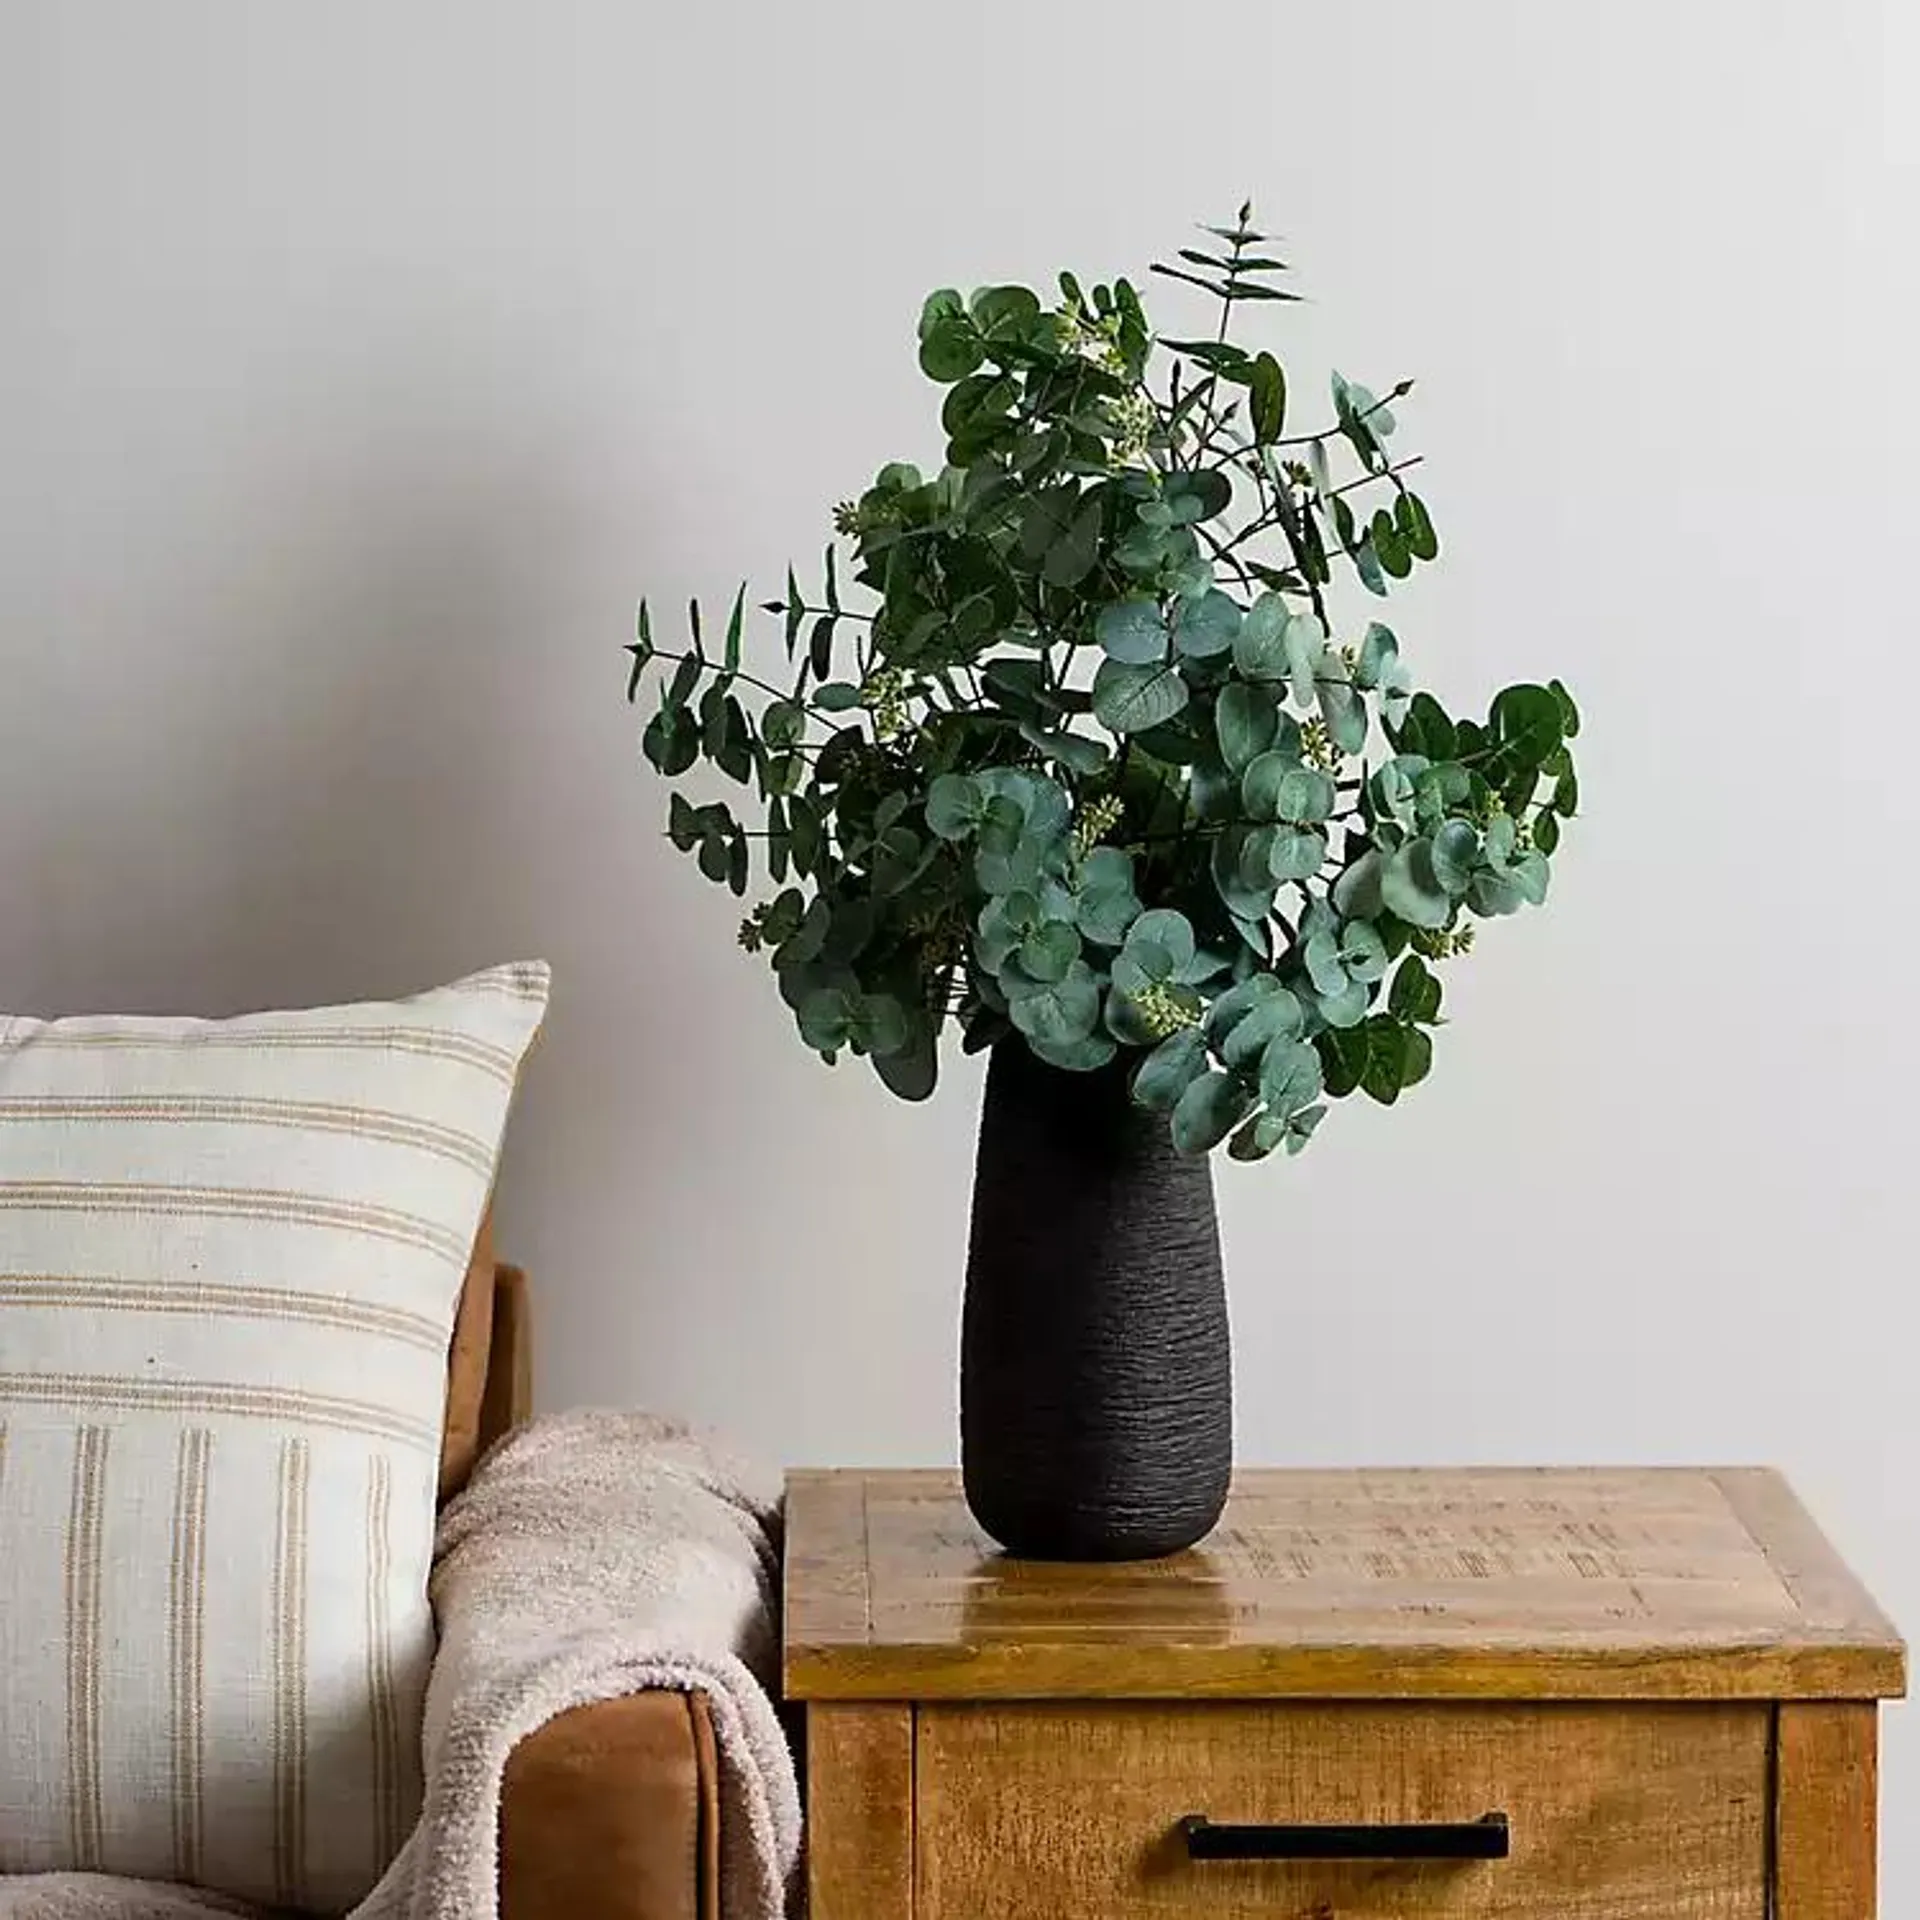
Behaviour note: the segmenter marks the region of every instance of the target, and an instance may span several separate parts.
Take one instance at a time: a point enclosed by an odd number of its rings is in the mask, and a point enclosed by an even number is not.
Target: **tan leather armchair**
[[[521,1743],[509,1760],[500,1815],[502,1920],[717,1920],[718,1842],[717,1760],[711,1720],[704,1695],[652,1691],[566,1711]],[[440,1472],[442,1503],[461,1490],[483,1450],[531,1412],[529,1289],[524,1272],[496,1262],[490,1222],[483,1224],[465,1282],[449,1358],[446,1426]]]

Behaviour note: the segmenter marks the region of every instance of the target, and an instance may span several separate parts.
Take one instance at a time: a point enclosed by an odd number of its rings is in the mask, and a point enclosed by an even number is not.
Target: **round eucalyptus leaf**
[[[699,813],[679,791],[670,793],[668,838],[677,850],[683,852],[691,851],[702,836],[702,827]]]
[[[1098,946],[1119,947],[1142,908],[1133,887],[1131,858],[1118,848],[1094,848],[1081,863],[1074,921],[1084,939]]]
[[[1241,788],[1242,803],[1248,816],[1255,821],[1271,821],[1279,818],[1281,794],[1289,776],[1302,770],[1296,757],[1282,751],[1270,749],[1256,756],[1248,765],[1242,777]]]
[[[1506,866],[1513,853],[1517,838],[1517,826],[1513,817],[1506,813],[1498,813],[1488,824],[1484,838],[1485,863],[1497,869]]]
[[[1037,887],[1047,874],[1049,857],[1056,849],[1055,844],[1026,837],[1016,842],[1009,852],[1002,852],[984,847],[974,858],[975,879],[985,893],[998,894]]]
[[[834,1050],[846,1044],[852,1031],[855,1009],[853,996],[840,989],[820,989],[808,994],[798,1009],[798,1020],[801,1033],[807,1045],[820,1052]]]
[[[1402,754],[1389,759],[1373,774],[1371,791],[1376,809],[1402,826],[1411,828],[1415,824],[1420,780],[1433,764],[1422,755]]]
[[[1186,1154],[1203,1154],[1210,1151],[1238,1125],[1256,1102],[1256,1094],[1244,1082],[1223,1072],[1209,1071],[1196,1078],[1181,1094],[1173,1110],[1170,1126],[1175,1149]]]
[[[1105,995],[1103,1010],[1103,1019],[1106,1032],[1122,1045],[1138,1049],[1150,1049],[1159,1043],[1163,1030],[1151,1023],[1132,996],[1116,987]]]
[[[763,938],[777,953],[793,936],[801,925],[805,909],[803,897],[797,888],[788,887],[782,890],[769,906],[762,925]]]
[[[1355,685],[1370,690],[1379,686],[1386,667],[1398,657],[1398,641],[1392,631],[1381,623],[1373,622],[1368,625],[1359,647],[1354,674]]]
[[[1303,1013],[1293,996],[1285,993],[1262,1000],[1234,1023],[1219,1045],[1222,1062],[1230,1069],[1250,1076],[1260,1072],[1262,1060],[1272,1042],[1280,1040],[1290,1043],[1298,1039],[1303,1027]]]
[[[1333,813],[1337,800],[1337,790],[1331,777],[1318,769],[1302,766],[1287,768],[1275,785],[1272,808],[1279,819],[1298,825],[1315,825],[1328,819]]]
[[[1018,949],[1020,963],[1025,972],[1037,981],[1051,982],[1062,980],[1081,954],[1081,938],[1072,926],[1059,922],[1050,922],[1039,927],[1027,935]]]
[[[1385,863],[1378,849],[1369,848],[1347,866],[1334,882],[1330,896],[1334,905],[1343,916],[1366,920],[1377,918],[1383,907],[1381,884]]]
[[[1320,1054],[1312,1044],[1296,1036],[1279,1035],[1269,1044],[1262,1061],[1259,1078],[1262,1095],[1272,1109],[1283,1117],[1319,1099],[1325,1083]]]
[[[1368,731],[1368,716],[1365,702],[1351,684],[1323,676],[1317,691],[1321,716],[1331,738],[1343,753],[1356,756],[1366,748]]]
[[[938,1056],[935,1030],[929,1020],[921,1019],[914,1023],[912,1033],[905,1047],[891,1053],[874,1053],[872,1062],[878,1077],[896,1097],[913,1102],[925,1101],[936,1088],[938,1073]]]
[[[996,794],[985,800],[977,822],[978,843],[983,852],[1010,854],[1024,836],[1027,822],[1024,809],[1016,799],[1006,794]]]
[[[1383,670],[1377,692],[1381,715],[1390,727],[1397,727],[1409,711],[1414,689],[1412,671],[1404,661],[1397,659],[1389,662]]]
[[[1366,987],[1360,982],[1348,980],[1334,992],[1317,994],[1316,1009],[1328,1026],[1338,1029],[1354,1028],[1365,1017],[1369,1001]]]
[[[1278,978],[1268,972],[1255,972],[1217,997],[1208,1011],[1206,1026],[1208,1037],[1217,1045],[1223,1042],[1237,1023],[1266,1001],[1283,996],[1289,999],[1293,997]]]
[[[1437,931],[1447,925],[1453,913],[1453,900],[1435,873],[1431,842],[1421,837],[1403,843],[1388,859],[1380,887],[1385,907],[1414,927]]]
[[[1154,940],[1143,940],[1136,943],[1130,939],[1126,948],[1114,958],[1111,968],[1112,983],[1117,990],[1131,996],[1137,995],[1153,986],[1170,984],[1178,972],[1173,956],[1163,944]]]
[[[1340,938],[1341,961],[1349,978],[1370,985],[1384,978],[1389,961],[1385,942],[1377,929],[1366,921],[1356,920],[1343,926]]]
[[[1109,604],[1101,610],[1095,621],[1095,637],[1108,658],[1124,664],[1143,665],[1165,660],[1169,629],[1157,601],[1149,598],[1129,598]]]
[[[1026,776],[1022,800],[1026,821],[1026,831],[1029,836],[1045,839],[1066,834],[1072,817],[1072,802],[1066,790],[1058,782],[1037,774],[1030,774]]]
[[[1263,1111],[1244,1122],[1229,1140],[1228,1150],[1230,1157],[1239,1162],[1250,1163],[1263,1159],[1286,1139],[1288,1131],[1285,1120]]]
[[[1232,681],[1221,690],[1214,710],[1215,728],[1225,766],[1236,774],[1243,774],[1251,762],[1271,747],[1278,724],[1278,709],[1272,695],[1263,688],[1243,681]]]
[[[1234,667],[1248,681],[1277,681],[1286,677],[1289,665],[1284,635],[1291,615],[1279,593],[1267,592],[1259,596],[1247,610],[1232,641]]]
[[[1347,983],[1348,976],[1342,957],[1337,929],[1322,927],[1307,937],[1302,951],[1309,978],[1316,992],[1323,994],[1336,993]]]
[[[1320,871],[1328,856],[1328,839],[1318,828],[1288,824],[1272,830],[1267,860],[1268,871],[1274,881],[1284,884],[1305,881]]]
[[[761,718],[761,732],[768,746],[777,750],[793,746],[801,740],[805,731],[805,715],[802,709],[792,701],[779,699],[769,703]]]
[[[1083,893],[1073,911],[1073,923],[1083,939],[1095,947],[1119,947],[1127,937],[1127,930],[1140,916],[1140,902],[1130,886],[1121,893]]]
[[[1084,1072],[1095,1071],[1107,1065],[1116,1057],[1116,1043],[1106,1035],[1096,1032],[1075,1041],[1062,1043],[1034,1035],[1028,1035],[1029,1049],[1043,1062],[1065,1071]]]
[[[1469,821],[1452,819],[1445,822],[1432,837],[1430,858],[1435,879],[1448,894],[1457,898],[1465,895],[1480,854],[1480,835]]]
[[[1201,947],[1176,973],[1176,979],[1183,985],[1202,986],[1212,981],[1232,965],[1231,957]]]
[[[989,335],[1024,335],[1040,315],[1040,300],[1029,288],[1016,285],[984,287],[975,293],[969,303],[971,316],[981,331]]]
[[[1482,868],[1472,876],[1467,895],[1467,903],[1475,913],[1484,917],[1500,917],[1516,913],[1528,900],[1515,871]]]
[[[1554,792],[1551,803],[1554,811],[1563,818],[1572,818],[1577,812],[1579,795],[1577,771],[1569,755],[1562,771],[1556,776]]]
[[[1547,688],[1531,685],[1505,687],[1494,699],[1491,711],[1492,730],[1501,758],[1512,772],[1537,767],[1559,747],[1565,734],[1567,715],[1560,698]]]
[[[999,974],[1016,954],[1022,942],[1021,936],[1003,924],[980,929],[975,944],[975,951],[981,964],[991,974]]]
[[[1283,643],[1292,697],[1301,708],[1311,708],[1315,702],[1319,665],[1327,644],[1327,636],[1318,619],[1310,615],[1290,614],[1283,638]]]
[[[1188,1087],[1208,1066],[1208,1050],[1200,1028],[1187,1028],[1163,1040],[1141,1062],[1132,1076],[1132,1099],[1155,1112],[1170,1113]]]
[[[1544,853],[1535,848],[1530,848],[1516,859],[1509,871],[1527,904],[1542,905],[1547,897],[1550,880],[1550,867]]]
[[[1403,1089],[1416,1085],[1426,1078],[1431,1069],[1432,1055],[1432,1040],[1430,1034],[1418,1027],[1407,1032],[1401,1063],[1401,1085]]]
[[[861,995],[854,1003],[848,1024],[848,1039],[859,1051],[879,1055],[896,1053],[908,1044],[909,1030],[906,1012],[898,1000],[887,994]]]
[[[1118,735],[1143,732],[1164,723],[1186,708],[1190,693],[1181,675],[1167,666],[1132,665],[1109,659],[1103,660],[1095,676],[1092,691],[1092,708],[1096,718]]]
[[[1176,647],[1182,655],[1194,658],[1209,658],[1228,651],[1241,622],[1241,610],[1228,595],[1216,588],[1191,599],[1184,599],[1176,603],[1173,636]]]
[[[1163,479],[1162,498],[1171,511],[1175,523],[1184,525],[1212,519],[1226,509],[1232,497],[1232,485],[1227,475],[1212,467],[1168,473]]]
[[[1170,961],[1169,974],[1154,977],[1165,978],[1186,968],[1196,955],[1197,941],[1193,927],[1185,915],[1176,910],[1163,908],[1142,913],[1129,930],[1125,947],[1129,952],[1150,943],[1164,950]]]
[[[1371,1098],[1384,1105],[1394,1105],[1402,1088],[1409,1034],[1418,1031],[1378,1019],[1366,1022],[1367,1055],[1362,1070],[1360,1086]]]
[[[1157,572],[1165,562],[1169,545],[1165,529],[1140,523],[1128,531],[1112,548],[1112,558],[1119,567],[1130,574],[1149,576]]]
[[[985,358],[985,346],[973,321],[963,314],[942,314],[923,330],[920,343],[919,360],[922,371],[931,379],[942,384],[951,384],[974,372]]]
[[[1018,832],[1027,837],[1047,838],[1065,831],[1071,818],[1071,803],[1065,790],[1057,782],[1023,768],[989,767],[972,776],[979,787],[990,796],[983,824],[1018,821]],[[1010,815],[999,805],[1002,801],[1016,811]]]
[[[1043,1039],[1054,1045],[1066,1046],[1090,1036],[1097,1025],[1100,1011],[1100,993],[1095,977],[1084,961],[1075,961],[1060,981],[1043,983],[1022,979],[1009,994],[1009,1012],[1015,1026],[1030,1038]]]
[[[1273,826],[1260,826],[1244,830],[1240,842],[1240,854],[1237,875],[1238,885],[1249,893],[1271,892],[1276,883],[1270,866],[1280,830]]]
[[[1403,1022],[1432,1023],[1438,1020],[1443,994],[1442,983],[1426,966],[1418,954],[1408,953],[1397,968],[1389,993],[1388,1008],[1393,1017]]]
[[[684,774],[693,766],[700,753],[700,728],[692,713],[683,706],[668,706],[662,708],[649,722],[642,735],[642,751],[657,771],[670,778]]]
[[[779,947],[774,957],[775,968],[782,972],[811,964],[822,953],[831,925],[831,908],[826,899],[817,896],[806,908],[793,932]]]
[[[1456,762],[1449,761],[1426,766],[1414,779],[1416,814],[1422,825],[1433,827],[1446,817],[1450,809],[1469,801],[1473,790],[1473,777],[1465,767]]]
[[[1229,911],[1239,919],[1263,923],[1274,907],[1274,887],[1266,877],[1256,882],[1246,872],[1250,834],[1238,828],[1223,831],[1215,837],[1210,858],[1210,871],[1216,892]],[[1258,863],[1259,874],[1265,875],[1264,847]]]

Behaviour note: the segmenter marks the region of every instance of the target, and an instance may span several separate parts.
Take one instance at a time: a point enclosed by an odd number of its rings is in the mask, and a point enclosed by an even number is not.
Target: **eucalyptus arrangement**
[[[1332,1100],[1361,1092],[1388,1104],[1427,1075],[1442,1004],[1440,964],[1470,950],[1475,922],[1544,901],[1563,824],[1576,810],[1575,704],[1558,680],[1505,687],[1482,718],[1458,718],[1416,682],[1393,629],[1348,609],[1378,599],[1440,552],[1437,533],[1395,437],[1407,380],[1381,393],[1333,374],[1329,405],[1301,422],[1281,359],[1240,337],[1240,324],[1294,298],[1247,209],[1154,271],[1216,303],[1201,337],[1158,336],[1127,279],[1085,288],[1066,272],[1051,303],[1021,285],[932,293],[919,316],[919,366],[943,391],[944,456],[936,471],[888,463],[858,498],[836,507],[818,594],[804,594],[791,568],[776,600],[788,667],[775,683],[743,661],[744,586],[712,644],[695,601],[684,648],[658,646],[642,602],[627,696],[657,689],[641,745],[654,768],[674,779],[704,763],[750,796],[744,807],[674,791],[668,831],[708,877],[742,895],[762,867],[770,889],[739,929],[743,947],[766,951],[805,1042],[829,1060],[864,1055],[893,1092],[917,1100],[934,1089],[941,1030],[956,1021],[968,1052],[1012,1038],[1051,1068],[1085,1074],[1125,1062],[1135,1103],[1168,1116],[1176,1149],[1254,1159],[1304,1145]]]

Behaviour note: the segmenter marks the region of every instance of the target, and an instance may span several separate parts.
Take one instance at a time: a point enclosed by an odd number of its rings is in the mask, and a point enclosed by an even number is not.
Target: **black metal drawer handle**
[[[1510,1857],[1510,1834],[1507,1814],[1494,1811],[1473,1822],[1417,1825],[1217,1825],[1201,1815],[1189,1815],[1179,1823],[1191,1860],[1358,1860],[1445,1861],[1498,1860]]]

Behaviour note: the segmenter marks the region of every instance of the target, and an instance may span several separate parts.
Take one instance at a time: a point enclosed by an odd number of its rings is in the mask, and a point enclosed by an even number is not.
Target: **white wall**
[[[1779,1460],[1898,1614],[1920,1628],[1911,1161],[1920,1031],[1907,1006],[1915,934],[1912,548],[1920,35],[1890,0],[1198,4],[738,5],[0,0],[0,1004],[205,1009],[406,989],[493,958],[544,951],[558,968],[557,1009],[517,1125],[503,1227],[541,1280],[545,1396],[680,1406],[789,1461],[948,1460],[974,1077],[911,1111],[800,1050],[765,972],[732,949],[736,908],[668,850],[619,687],[632,597],[725,592],[744,567],[769,589],[883,458],[936,455],[935,399],[911,361],[918,298],[933,284],[1135,269],[1252,190],[1316,296],[1276,336],[1304,394],[1331,360],[1373,383],[1421,377],[1404,417],[1448,551],[1395,621],[1425,673],[1464,704],[1506,679],[1560,670],[1584,698],[1587,807],[1549,912],[1495,928],[1460,970],[1435,1077],[1396,1114],[1341,1110],[1303,1162],[1223,1177],[1247,1460]],[[1888,1914],[1920,1904],[1920,1740],[1897,1715],[1889,1771]]]

